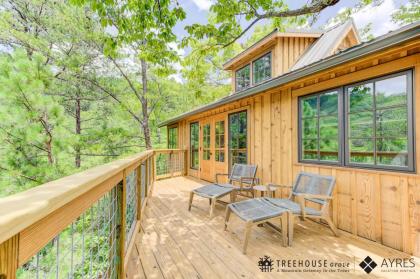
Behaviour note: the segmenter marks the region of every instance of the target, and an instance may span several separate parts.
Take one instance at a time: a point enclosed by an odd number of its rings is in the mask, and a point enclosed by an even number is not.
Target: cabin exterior
[[[420,271],[420,152],[420,85],[420,21],[361,44],[355,26],[351,21],[324,31],[276,30],[225,64],[225,69],[232,72],[232,94],[214,102],[160,123],[168,129],[168,150],[149,150],[52,181],[0,200],[0,278],[277,278],[281,276],[303,278],[313,275],[324,278],[359,278],[367,275],[374,278],[417,278]],[[187,210],[192,190],[215,180],[215,173],[227,173],[236,162],[257,164],[259,182],[290,186],[300,171],[335,176],[336,182],[330,209],[333,221],[340,230],[339,237],[332,235],[326,227],[314,222],[293,222],[293,246],[282,246],[278,233],[273,233],[264,227],[251,234],[247,254],[241,253],[241,236],[246,229],[241,218],[231,218],[228,231],[224,231],[226,205],[213,203],[214,218],[208,216],[208,200],[197,198],[191,211]],[[275,264],[292,262],[291,266],[278,266],[266,273],[261,267],[269,257]],[[304,264],[322,261],[328,264],[319,270],[316,263],[308,272]],[[280,187],[275,197],[287,197],[291,188]],[[372,268],[372,260],[378,265]]]
[[[261,183],[272,183],[290,186],[297,174],[302,171],[335,176],[337,180],[331,211],[335,225],[341,230],[352,234],[413,255],[420,256],[420,151],[420,57],[420,24],[416,23],[392,32],[365,43],[361,43],[354,23],[350,21],[322,32],[290,30],[280,32],[276,30],[226,63],[224,68],[232,73],[232,94],[214,102],[161,123],[168,128],[170,147],[187,150],[187,175],[213,182],[217,173],[227,173],[234,163],[251,163],[259,165],[257,175]],[[277,196],[286,197],[290,193],[283,189]]]

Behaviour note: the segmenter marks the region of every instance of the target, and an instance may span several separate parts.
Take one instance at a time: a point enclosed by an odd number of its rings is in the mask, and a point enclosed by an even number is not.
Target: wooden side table
[[[266,196],[265,195],[265,193],[268,193],[268,196],[266,197],[275,198],[275,191],[277,190],[278,186],[273,184],[269,184],[267,185],[259,185],[253,186],[254,194],[256,193],[254,192],[260,192],[262,197]]]

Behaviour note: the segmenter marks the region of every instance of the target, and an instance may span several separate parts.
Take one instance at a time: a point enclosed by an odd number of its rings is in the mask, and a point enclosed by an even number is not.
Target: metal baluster
[[[89,278],[91,278],[92,272],[92,243],[90,243],[89,247],[90,259],[89,276]],[[93,233],[93,205],[90,209],[90,221],[91,227],[90,232],[91,238],[94,234]]]
[[[73,276],[73,272],[74,258],[74,226],[73,228],[74,224],[73,222],[71,225],[71,257],[70,274],[70,278],[74,277]]]
[[[56,279],[60,278],[59,277],[59,258],[60,260],[59,256],[60,254],[59,243],[60,239],[60,235],[61,234],[57,235],[56,240],[57,249],[56,258]]]
[[[40,269],[39,264],[39,259],[40,255],[39,253],[41,252],[38,252],[36,256],[36,279],[39,279],[39,267]]]

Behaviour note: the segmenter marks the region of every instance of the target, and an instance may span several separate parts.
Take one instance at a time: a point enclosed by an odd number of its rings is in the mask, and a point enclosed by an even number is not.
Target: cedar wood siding
[[[270,90],[220,107],[191,116],[179,122],[179,136],[180,148],[189,149],[189,123],[218,114],[227,114],[236,110],[248,109],[248,162],[258,164],[258,176],[262,182],[291,185],[298,172],[303,171],[335,176],[337,181],[331,206],[333,220],[339,229],[350,233],[420,257],[420,175],[418,174],[420,167],[420,41],[416,39],[399,46],[362,58]],[[415,156],[416,172],[412,173],[331,166],[302,163],[298,163],[298,97],[304,95],[401,71],[408,69],[413,69],[413,93],[415,138],[414,142],[416,151]],[[200,178],[199,172],[190,169],[188,174]],[[284,189],[278,196],[287,197],[289,193]]]

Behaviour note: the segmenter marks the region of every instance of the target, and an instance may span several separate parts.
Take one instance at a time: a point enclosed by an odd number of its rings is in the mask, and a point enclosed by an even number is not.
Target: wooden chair
[[[239,194],[244,193],[250,193],[253,198],[254,196],[253,186],[259,183],[259,179],[256,176],[257,169],[257,165],[245,164],[239,164],[235,163],[232,168],[231,174],[221,173],[216,174],[215,178],[216,184],[226,186],[236,187]],[[228,183],[219,183],[219,176],[228,176]]]
[[[283,246],[288,246],[288,232],[289,212],[287,209],[273,205],[265,198],[255,198],[229,204],[226,209],[225,222],[225,231],[227,228],[230,217],[232,211],[234,213],[245,222],[245,233],[242,251],[245,255],[251,231],[253,226],[258,225],[279,219],[281,226],[281,230],[274,226],[273,226],[276,230],[281,231],[282,235]]]
[[[188,209],[190,212],[192,204],[194,195],[200,196],[204,198],[208,198],[210,203],[210,219],[213,215],[216,202],[225,196],[230,195],[230,203],[234,202],[236,198],[237,191],[244,191],[248,190],[252,192],[252,186],[255,184],[256,178],[255,178],[257,166],[256,165],[234,164],[231,174],[216,174],[216,183],[203,186],[195,189],[190,192],[189,203]],[[218,183],[218,177],[222,175],[227,175],[229,178],[228,183]],[[239,187],[233,185],[234,181],[239,183]]]
[[[293,238],[293,216],[299,216],[304,221],[306,217],[314,219],[325,220],[332,231],[334,235],[338,236],[338,232],[329,214],[329,204],[332,199],[333,190],[335,185],[335,178],[331,176],[324,176],[311,173],[301,172],[298,175],[288,199],[267,198],[268,201],[277,206],[288,209],[291,214],[291,220],[289,223],[289,245],[291,245]],[[307,202],[311,202],[320,207],[320,208],[307,207]]]
[[[325,220],[336,237],[338,232],[329,215],[329,203],[332,198],[332,192],[335,185],[335,178],[330,176],[323,176],[310,173],[301,172],[292,188],[292,191],[288,199],[268,198],[263,197],[229,204],[226,209],[225,224],[225,231],[230,218],[231,211],[246,222],[245,234],[243,248],[243,252],[245,255],[251,229],[253,225],[263,224],[276,219],[280,221],[282,237],[284,246],[292,244],[293,236],[293,226],[294,216],[300,216],[304,221],[305,217]],[[307,201],[320,205],[320,209],[305,206]]]

